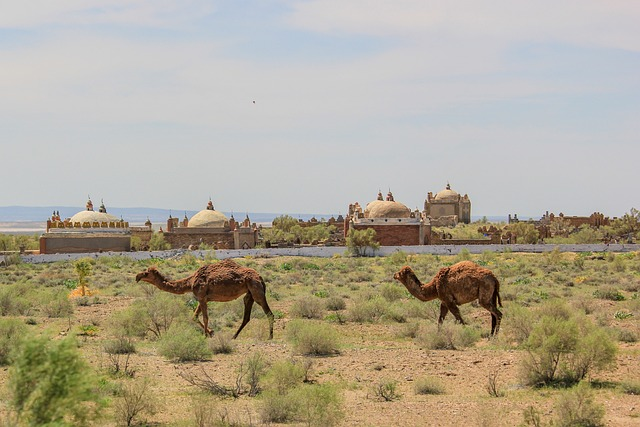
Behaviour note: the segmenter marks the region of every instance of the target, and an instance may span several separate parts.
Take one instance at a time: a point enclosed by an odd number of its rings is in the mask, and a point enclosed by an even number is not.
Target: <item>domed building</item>
[[[471,203],[469,198],[466,194],[462,196],[451,188],[448,182],[446,188],[435,194],[429,192],[425,201],[424,208],[424,213],[430,220],[432,226],[441,227],[454,227],[459,221],[467,224],[471,222]]]
[[[345,238],[350,229],[361,230],[370,228],[376,230],[376,237],[380,245],[387,246],[420,245],[426,244],[425,238],[428,234],[421,213],[417,210],[412,212],[408,207],[394,199],[393,195],[390,190],[385,200],[379,191],[377,199],[367,204],[364,211],[358,202],[349,205],[349,213],[345,221]]]
[[[235,221],[233,214],[230,219],[220,211],[216,211],[211,200],[209,200],[206,208],[194,214],[190,219],[186,215],[182,221],[177,218],[169,217],[164,235],[165,240],[174,248],[183,248],[196,247],[203,244],[219,249],[247,249],[256,247],[258,239],[258,230],[256,226],[252,225],[248,216],[240,223]]]
[[[53,212],[51,218],[47,220],[46,232],[40,237],[40,254],[69,253],[114,252],[130,251],[131,246],[131,232],[128,223],[108,213],[103,201],[98,211],[94,211],[92,202],[89,197],[84,210],[78,212],[69,218],[62,220],[58,212]]]

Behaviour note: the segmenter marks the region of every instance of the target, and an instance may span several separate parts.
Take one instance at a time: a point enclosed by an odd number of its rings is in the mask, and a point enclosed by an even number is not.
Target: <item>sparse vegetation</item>
[[[316,322],[300,321],[291,321],[288,326],[287,331],[287,336],[290,342],[293,344],[294,350],[301,354],[307,355],[324,356],[335,354],[339,352],[339,340],[336,332],[331,325]]]
[[[181,362],[203,360],[211,356],[211,351],[208,346],[205,338],[201,332],[192,325],[178,322],[173,324],[161,338],[158,342],[159,348],[158,350],[161,355],[171,360]]]
[[[55,405],[63,406],[77,400],[81,412],[68,411],[64,423],[73,425],[104,406],[105,425],[188,423],[196,415],[202,425],[255,425],[260,422],[318,425],[362,424],[368,422],[360,412],[343,412],[343,392],[351,404],[365,398],[384,401],[383,423],[412,423],[418,417],[415,407],[430,411],[442,392],[456,405],[464,395],[465,404],[485,405],[489,396],[500,397],[503,407],[517,399],[527,425],[561,425],[579,412],[571,401],[597,408],[579,416],[600,422],[598,403],[617,401],[639,393],[638,386],[626,373],[639,348],[640,258],[637,253],[565,253],[551,249],[548,254],[491,253],[444,256],[398,253],[388,257],[279,258],[247,257],[237,261],[264,274],[276,319],[273,343],[264,343],[266,322],[250,322],[239,340],[230,339],[243,313],[242,299],[226,304],[210,304],[209,315],[215,334],[206,340],[192,317],[194,299],[167,294],[132,280],[137,272],[156,264],[170,277],[181,277],[208,261],[189,255],[167,260],[133,261],[124,256],[95,258],[91,265],[91,289],[99,290],[99,298],[69,300],[68,293],[80,284],[73,260],[47,264],[13,264],[0,267],[0,356],[7,367],[2,391],[11,405],[0,408],[0,424],[15,425],[28,424],[34,405],[18,414],[11,390],[15,366],[26,342],[39,341],[43,331],[48,334],[42,343],[47,354],[62,341],[73,341],[71,349],[92,362],[82,365],[82,375],[91,385],[88,393]],[[391,278],[400,265],[410,265],[419,277],[430,277],[462,256],[493,270],[500,280],[504,315],[500,335],[490,340],[480,334],[489,319],[486,310],[472,303],[460,307],[468,326],[457,325],[449,318],[438,331],[439,302],[419,302]],[[152,398],[162,388],[162,399],[154,399],[153,411],[140,410],[127,422],[123,386],[133,386],[153,376],[154,381],[143,395]],[[206,398],[209,406],[196,408],[183,405],[186,396]],[[587,380],[597,385],[578,397],[575,385]],[[632,423],[631,412],[615,416]],[[261,309],[254,306],[253,316],[264,316]],[[520,368],[534,373],[518,377]],[[453,423],[466,421],[455,415]],[[64,336],[78,335],[78,342]]]
[[[445,394],[445,388],[441,381],[436,378],[430,377],[421,377],[416,380],[414,384],[414,390],[416,394],[423,395],[434,395]]]

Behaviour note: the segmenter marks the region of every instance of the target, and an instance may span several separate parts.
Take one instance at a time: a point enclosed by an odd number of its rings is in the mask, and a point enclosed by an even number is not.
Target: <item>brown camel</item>
[[[268,305],[266,298],[266,286],[260,275],[253,269],[241,266],[232,260],[228,259],[217,263],[202,266],[193,274],[186,278],[173,281],[166,278],[154,267],[150,267],[146,270],[136,275],[136,282],[142,280],[151,284],[161,290],[175,294],[193,293],[198,302],[193,318],[204,330],[206,336],[213,336],[213,331],[208,328],[208,314],[207,305],[208,301],[223,302],[233,301],[244,294],[244,314],[242,323],[233,337],[235,339],[241,331],[250,320],[251,312],[254,301],[262,307],[269,320],[270,330],[269,340],[273,338],[273,329],[274,317]],[[203,322],[197,317],[202,314]]]
[[[499,282],[493,273],[489,270],[469,261],[463,261],[448,267],[442,268],[428,284],[422,284],[413,271],[408,265],[404,267],[394,275],[394,279],[403,283],[410,293],[421,301],[441,300],[440,315],[437,324],[441,325],[449,310],[461,324],[465,324],[458,309],[459,305],[468,303],[477,299],[480,305],[491,313],[492,319],[491,336],[497,334],[499,330],[502,314],[497,307],[502,305],[499,293]]]

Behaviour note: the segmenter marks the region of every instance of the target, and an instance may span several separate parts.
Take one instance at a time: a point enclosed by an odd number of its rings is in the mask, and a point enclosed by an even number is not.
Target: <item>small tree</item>
[[[575,384],[584,379],[592,372],[605,369],[615,364],[615,357],[617,348],[605,332],[592,324],[585,318],[571,317],[566,319],[561,315],[544,314],[540,320],[533,328],[525,344],[529,355],[522,362],[522,373],[525,380],[529,385],[540,385],[559,384],[567,386]]]
[[[534,224],[525,222],[518,222],[520,223],[510,224],[508,229],[516,236],[518,244],[519,243],[534,244],[538,242],[539,238],[539,232],[535,228]]]
[[[86,258],[77,260],[74,264],[75,270],[78,276],[78,288],[81,296],[86,296],[87,290],[88,277],[92,274],[92,260]]]
[[[366,252],[367,248],[371,248],[375,252],[380,246],[376,239],[376,231],[371,228],[360,230],[350,229],[347,236],[346,241],[347,247],[352,254],[356,256],[366,256]]]
[[[163,233],[155,232],[157,233],[153,233],[149,243],[149,248],[151,251],[164,250],[170,249],[170,245],[165,239]]]
[[[640,228],[640,210],[635,208],[631,208],[629,213],[625,213],[621,218],[614,220],[612,225],[613,231],[617,236],[625,237],[626,236],[636,236]]]

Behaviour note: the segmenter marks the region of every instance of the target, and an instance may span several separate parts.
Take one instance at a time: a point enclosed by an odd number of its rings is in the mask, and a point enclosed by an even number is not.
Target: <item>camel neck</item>
[[[438,297],[437,290],[435,285],[435,281],[433,280],[426,284],[422,284],[415,274],[407,274],[405,285],[407,289],[412,295],[420,300],[425,301],[430,301],[435,299]]]
[[[157,280],[150,282],[160,290],[175,294],[184,294],[192,291],[192,287],[189,278],[187,278],[176,280],[169,280],[163,277],[161,277]]]

